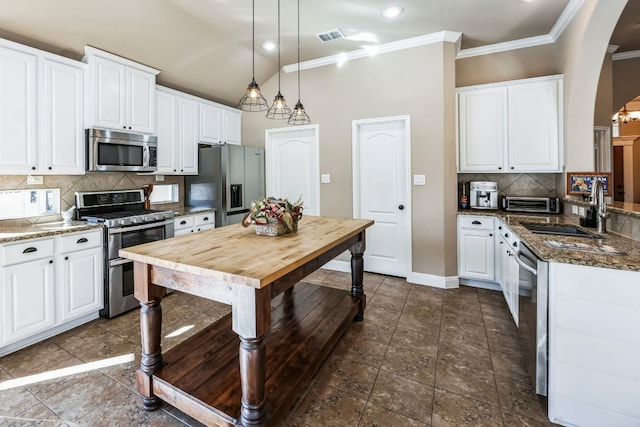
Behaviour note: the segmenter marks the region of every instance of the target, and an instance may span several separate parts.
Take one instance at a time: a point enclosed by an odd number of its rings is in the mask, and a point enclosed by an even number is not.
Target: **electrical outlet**
[[[572,214],[573,214],[577,215],[578,213],[578,206],[574,205],[572,205]]]
[[[156,175],[155,178],[156,181],[159,182],[163,182],[165,180],[165,176],[163,175]]]
[[[321,177],[321,183],[326,184],[330,183],[330,174],[322,174]]]
[[[27,184],[30,185],[42,185],[43,183],[43,176],[33,176],[29,175],[27,178]]]
[[[585,208],[583,207],[579,207],[579,214],[580,216],[584,216],[585,214]]]

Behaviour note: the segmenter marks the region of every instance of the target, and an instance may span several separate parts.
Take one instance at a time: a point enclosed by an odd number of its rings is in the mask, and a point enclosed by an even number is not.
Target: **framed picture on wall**
[[[592,185],[595,180],[602,180],[604,187],[604,196],[610,196],[611,194],[612,173],[596,172],[567,172],[567,195],[586,195],[591,193]]]

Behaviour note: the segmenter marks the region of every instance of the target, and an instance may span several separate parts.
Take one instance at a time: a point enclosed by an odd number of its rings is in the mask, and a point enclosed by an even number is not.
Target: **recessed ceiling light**
[[[404,10],[400,7],[396,6],[393,6],[386,9],[382,12],[382,15],[386,18],[391,19],[396,17],[400,15],[403,11]]]
[[[263,42],[262,46],[265,50],[270,51],[274,50],[276,48],[276,44],[272,42],[269,41],[264,43]]]

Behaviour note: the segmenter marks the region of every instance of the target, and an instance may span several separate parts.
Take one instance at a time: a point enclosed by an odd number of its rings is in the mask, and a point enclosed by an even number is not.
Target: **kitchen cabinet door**
[[[235,111],[224,109],[222,112],[223,132],[222,141],[230,144],[241,145],[241,111]]]
[[[213,144],[218,144],[222,142],[222,109],[221,109],[215,105],[206,103],[200,103],[200,128],[199,141],[204,143]]]
[[[178,139],[177,130],[177,100],[175,96],[158,90],[156,93],[156,105],[157,125],[156,129],[157,139],[157,173],[162,174],[173,174],[177,172],[178,153],[177,152]]]
[[[143,133],[152,134],[155,128],[155,91],[156,79],[155,75],[147,72],[130,67],[126,67],[126,74],[127,88],[126,93],[126,124],[127,130]]]
[[[98,311],[103,307],[103,271],[104,267],[103,254],[103,234],[101,230],[73,233],[56,236],[56,291],[58,311],[58,322],[64,322],[93,313],[97,315]]]
[[[118,130],[126,130],[127,126],[125,115],[126,113],[126,66],[100,57],[94,57],[92,65],[92,74],[93,91],[88,93],[92,98],[93,114],[87,127],[99,127]]]
[[[196,175],[198,170],[198,152],[197,148],[198,144],[199,120],[199,106],[197,102],[190,99],[178,97],[178,173]]]
[[[60,321],[67,321],[94,312],[98,312],[103,306],[103,257],[102,246],[62,255],[58,257],[59,280],[58,285],[58,304],[60,315]]]
[[[36,77],[37,59],[35,55],[0,46],[0,107],[0,169],[6,174],[28,172],[37,168],[37,109],[36,104],[37,82]]]
[[[460,278],[485,280],[490,281],[495,280],[495,260],[494,223],[492,218],[482,217],[458,216],[458,274]]]
[[[44,58],[42,62],[42,107],[40,115],[40,130],[39,135],[42,158],[39,164],[39,173],[81,175],[85,173],[85,149],[83,120],[84,116],[84,64],[74,64],[48,58]]]
[[[492,87],[490,88],[459,91],[457,95],[458,109],[458,152],[459,160],[458,169],[462,172],[482,171],[487,172],[501,172],[505,161],[506,131],[505,115],[506,111],[506,90],[502,87]]]
[[[4,337],[3,345],[12,343],[31,336],[55,326],[55,283],[53,258],[47,258],[12,265],[3,268],[2,294],[4,299],[2,306],[2,314]]]
[[[553,79],[515,85],[508,87],[508,139],[509,143],[508,160],[509,172],[561,172],[561,155],[560,151],[561,129],[558,121],[563,111],[559,111],[561,93],[560,89],[561,81],[557,79]]]

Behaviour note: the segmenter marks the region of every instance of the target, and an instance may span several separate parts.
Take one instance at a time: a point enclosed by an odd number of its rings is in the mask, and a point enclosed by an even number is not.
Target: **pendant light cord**
[[[280,94],[280,84],[281,86],[280,75],[281,66],[280,59],[281,46],[280,37],[280,0],[278,0],[278,90]]]
[[[298,73],[297,77],[298,83],[298,100],[299,102],[301,96],[300,93],[300,8],[299,3],[300,5],[300,0],[298,0],[297,3],[298,8],[297,13],[298,17],[297,34],[297,51],[298,61],[297,68]]]
[[[255,80],[255,0],[252,0],[252,79]]]

